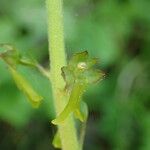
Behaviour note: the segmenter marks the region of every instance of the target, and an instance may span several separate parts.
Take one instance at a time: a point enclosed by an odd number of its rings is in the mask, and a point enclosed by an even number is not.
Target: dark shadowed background
[[[99,58],[99,68],[105,71],[106,75],[105,80],[98,84],[91,86],[84,95],[84,99],[88,104],[90,112],[87,127],[84,150],[150,150],[150,86],[150,66],[149,62],[150,56],[150,0],[64,0],[64,16],[66,49],[68,58],[75,52],[79,52],[87,49],[91,56]],[[54,112],[50,86],[47,80],[34,70],[25,68],[20,69],[21,73],[28,79],[39,93],[44,97],[44,101],[39,109],[33,109],[24,96],[16,87],[4,63],[0,60],[0,150],[54,150],[51,143],[57,127],[50,124],[50,120],[54,117]],[[48,50],[45,0],[0,0],[0,43],[12,43],[23,53],[37,59],[43,66],[48,67]]]

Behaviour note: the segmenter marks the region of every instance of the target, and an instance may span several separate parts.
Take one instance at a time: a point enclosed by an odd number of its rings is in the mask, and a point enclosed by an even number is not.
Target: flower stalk
[[[47,13],[48,29],[48,34],[49,50],[50,62],[51,74],[50,74],[52,89],[54,102],[56,114],[57,116],[61,113],[65,106],[68,100],[68,95],[64,94],[63,90],[65,86],[65,83],[61,75],[61,68],[66,65],[66,59],[64,41],[64,36],[63,21],[63,17],[62,0],[46,0]],[[60,137],[61,142],[62,150],[79,150],[79,146],[77,138],[76,129],[74,124],[74,120],[71,114],[64,122],[63,124],[58,125],[58,130]]]

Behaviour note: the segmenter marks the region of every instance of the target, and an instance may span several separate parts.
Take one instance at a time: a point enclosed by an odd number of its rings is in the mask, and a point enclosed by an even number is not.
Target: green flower
[[[87,51],[83,51],[85,52],[78,53],[74,55],[73,56],[69,62],[68,65],[62,68],[62,74],[65,81],[67,85],[73,84],[73,83],[77,82],[83,84],[88,84],[95,83],[104,78],[104,73],[100,70],[94,68],[94,67],[98,61],[97,58],[90,58]]]
[[[83,122],[86,121],[88,110],[85,103],[84,106],[81,100],[81,98],[84,92],[89,84],[95,83],[103,79],[104,75],[104,74],[101,70],[95,69],[95,66],[97,62],[97,59],[95,58],[90,58],[87,51],[83,51],[85,52],[78,53],[74,55],[68,63],[68,65],[64,67],[62,67],[62,75],[66,83],[66,89],[71,91],[70,93],[70,97],[68,103],[64,109],[59,115],[56,119],[52,120],[53,125],[54,124],[58,124],[61,123],[67,118],[69,114],[73,112],[76,118]]]

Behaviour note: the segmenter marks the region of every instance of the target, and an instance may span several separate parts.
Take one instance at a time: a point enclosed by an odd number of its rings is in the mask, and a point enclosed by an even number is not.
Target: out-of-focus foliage
[[[84,150],[150,150],[150,100],[149,83],[150,77],[149,65],[150,49],[150,15],[149,11],[150,5],[150,0],[64,0],[65,31],[66,49],[69,57],[75,52],[86,50],[92,55],[99,58],[101,67],[106,73],[106,77],[104,81],[90,88],[84,96],[84,100],[89,104],[90,115],[87,126],[85,145]],[[10,150],[14,149],[21,150],[28,150],[33,149],[40,150],[52,149],[48,137],[51,139],[53,135],[52,130],[48,129],[49,124],[48,120],[53,117],[53,111],[50,88],[46,80],[34,70],[30,70],[24,67],[20,71],[35,87],[44,98],[42,106],[37,110],[33,110],[27,102],[22,94],[17,89],[4,63],[0,60],[0,116],[1,120],[0,127],[0,149]],[[32,56],[40,61],[43,66],[48,66],[47,35],[45,0],[32,0],[28,1],[24,0],[0,0],[0,43],[12,43],[24,53],[28,55]]]

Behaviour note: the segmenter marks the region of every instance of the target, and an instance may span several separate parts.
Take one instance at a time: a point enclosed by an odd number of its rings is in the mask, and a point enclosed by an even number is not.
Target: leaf
[[[42,99],[44,99],[39,95],[37,93],[31,86],[25,78],[24,80],[24,77],[16,71],[13,67],[9,66],[8,66],[10,73],[11,73],[14,80],[17,86],[27,97],[28,98],[30,103],[31,103],[34,108],[40,107],[39,106],[40,104]]]

